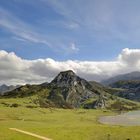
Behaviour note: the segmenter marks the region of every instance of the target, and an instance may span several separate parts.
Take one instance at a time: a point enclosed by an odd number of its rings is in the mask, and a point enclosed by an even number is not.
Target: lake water
[[[103,124],[119,125],[128,126],[140,126],[140,111],[132,111],[130,112],[114,116],[104,116],[99,118],[99,122]]]

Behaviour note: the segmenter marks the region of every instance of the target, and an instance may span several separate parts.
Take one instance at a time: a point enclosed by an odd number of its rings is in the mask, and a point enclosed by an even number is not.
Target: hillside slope
[[[125,74],[118,75],[114,77],[109,78],[109,79],[102,81],[101,83],[105,85],[109,85],[118,81],[120,81],[124,80],[122,81],[127,80],[140,80],[140,72],[136,71],[134,72],[133,72]]]
[[[110,86],[113,88],[115,88],[124,89],[121,91],[115,92],[114,95],[128,99],[136,101],[139,101],[140,103],[140,80],[120,80],[122,81],[118,81],[114,83],[113,82]]]
[[[51,108],[49,107],[60,108],[88,108],[86,109],[93,108],[104,108],[122,110],[135,109],[139,108],[139,103],[133,102],[110,94],[110,92],[114,92],[114,90],[110,88],[110,89],[106,88],[100,84],[99,84],[95,82],[89,82],[84,79],[83,79],[76,75],[73,71],[69,70],[69,71],[60,72],[50,83],[44,83],[40,85],[28,85],[22,86],[10,92],[8,92],[1,98],[16,98],[17,100],[21,98],[30,97],[30,98],[34,97],[32,101],[32,102],[38,106],[42,107]]]

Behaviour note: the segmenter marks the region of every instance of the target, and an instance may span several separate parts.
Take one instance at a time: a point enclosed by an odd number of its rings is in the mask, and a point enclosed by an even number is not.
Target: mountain
[[[127,99],[140,102],[140,93],[139,95],[140,91],[140,72],[137,71],[129,73],[116,76],[104,81],[102,81],[103,84],[109,86],[108,88],[113,89],[113,92],[110,94],[117,96]]]
[[[140,80],[140,72],[136,71],[134,72],[133,72],[125,74],[118,75],[114,77],[112,77],[108,79],[101,82],[101,83],[105,85],[109,85],[118,81],[127,80]]]
[[[124,99],[119,98],[115,96],[113,96],[107,92],[110,89],[107,89],[103,86],[100,84],[96,82],[89,82],[84,79],[83,79],[76,75],[73,71],[69,70],[69,71],[60,72],[55,78],[52,82],[47,85],[47,89],[49,90],[49,94],[47,96],[43,96],[41,99],[41,100],[44,104],[46,101],[46,106],[50,105],[50,106],[54,107],[67,108],[99,108],[118,109],[137,108],[137,103],[132,102]]]
[[[55,108],[84,108],[88,109],[93,108],[100,108],[115,109],[120,110],[125,109],[123,110],[134,109],[139,108],[139,104],[110,94],[110,93],[114,93],[114,90],[110,88],[107,88],[96,82],[89,82],[82,78],[76,75],[73,71],[69,70],[69,71],[60,72],[50,83],[45,83],[38,85],[29,85],[21,86],[12,91],[7,92],[2,98],[22,98],[29,97],[34,99],[31,101],[41,107],[50,108],[54,107]],[[115,92],[117,91],[119,90],[115,90]]]
[[[118,88],[123,90],[114,93],[114,95],[115,95],[128,99],[136,101],[139,101],[140,103],[140,80],[120,80],[122,81],[118,81],[109,85],[113,88]]]
[[[18,87],[20,86],[16,86],[10,85],[12,86],[8,86],[4,84],[0,86],[0,95],[2,95],[7,92],[10,91],[11,91],[17,88]]]
[[[50,95],[48,97],[49,100],[53,101],[53,103],[54,103],[61,107],[63,106],[76,107],[80,107],[84,102],[90,98],[96,98],[101,94],[98,91],[93,88],[92,88],[91,84],[90,84],[85,80],[77,76],[73,71],[69,70],[70,71],[60,72],[56,77],[48,86],[48,87],[50,90]],[[104,106],[102,103],[102,107]]]
[[[13,97],[17,97],[15,98],[19,97],[22,98],[31,96],[37,94],[38,94],[38,92],[42,90],[44,85],[45,84],[41,85],[43,84],[39,85],[33,85],[25,84],[27,85],[20,86],[14,89],[15,90],[8,91],[3,94],[3,97],[10,97],[8,98]]]

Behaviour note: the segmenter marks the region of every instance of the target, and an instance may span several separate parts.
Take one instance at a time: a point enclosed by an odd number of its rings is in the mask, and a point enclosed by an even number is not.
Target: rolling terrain
[[[18,100],[19,99],[27,97],[28,98],[33,98],[31,102],[37,106],[39,106],[45,108],[65,108],[69,109],[78,108],[92,109],[103,108],[109,109],[124,110],[130,110],[137,109],[140,107],[139,103],[124,99],[113,95],[119,91],[121,91],[117,89],[107,88],[96,82],[89,82],[84,79],[83,79],[76,75],[73,71],[69,70],[69,71],[60,72],[50,83],[45,83],[38,85],[27,85],[21,86],[12,91],[5,93],[3,97],[2,95],[1,98],[14,98]]]
[[[14,128],[42,136],[49,138],[53,140],[63,140],[61,139],[70,140],[103,140],[107,139],[120,140],[124,140],[130,139],[139,140],[140,138],[139,131],[140,127],[138,126],[124,127],[126,126],[113,126],[100,124],[97,119],[102,116],[119,114],[117,112],[132,110],[140,108],[140,103],[132,101],[112,95],[123,90],[118,88],[105,87],[99,83],[93,81],[89,82],[83,79],[78,76],[72,71],[64,71],[66,72],[61,72],[49,83],[45,83],[38,85],[28,85],[21,86],[11,91],[4,93],[0,98],[0,136],[1,140],[10,140],[8,139],[17,140],[37,140],[37,138],[24,134],[19,133],[14,131],[8,128]]]
[[[118,81],[116,82],[111,84],[110,87],[115,88],[121,89],[122,90],[113,93],[113,95],[114,95],[124,98],[131,100],[140,102],[140,80],[120,80],[122,81]]]
[[[105,125],[101,124],[97,121],[100,116],[113,115],[117,114],[113,112],[108,110],[100,110],[96,109],[96,110],[91,109],[87,110],[83,109],[49,109],[37,107],[35,108],[30,108],[26,107],[26,106],[28,102],[23,97],[20,101],[20,102],[22,106],[16,107],[5,107],[5,106],[1,104],[0,107],[0,139],[3,140],[39,140],[39,139],[23,134],[14,131],[9,129],[10,128],[15,128],[19,129],[40,135],[46,137],[47,137],[53,140],[63,140],[61,139],[68,140],[103,140],[108,139],[108,137],[113,140],[125,140],[130,139],[139,140],[140,138],[139,130],[140,128],[139,126],[126,127],[124,126],[117,126]],[[11,99],[6,99],[7,102],[10,102]]]

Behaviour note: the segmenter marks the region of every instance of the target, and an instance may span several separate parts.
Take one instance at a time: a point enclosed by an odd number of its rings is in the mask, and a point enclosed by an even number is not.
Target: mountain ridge
[[[109,86],[111,84],[121,80],[140,80],[140,72],[138,71],[133,71],[133,72],[122,74],[115,76],[105,80],[101,81],[102,84],[106,86]]]
[[[123,110],[121,109],[128,110],[135,109],[139,108],[139,103],[133,102],[116,96],[112,94],[111,95],[109,91],[114,92],[114,89],[109,89],[96,82],[89,82],[82,78],[76,75],[73,71],[69,70],[69,71],[60,72],[50,83],[45,83],[38,85],[25,85],[8,92],[3,96],[0,97],[3,98],[22,98],[26,97],[33,98],[32,102],[36,104],[38,106],[45,108],[64,108],[68,109],[77,108],[94,109],[101,108],[112,109]]]
[[[136,101],[139,101],[140,103],[140,93],[139,95],[140,91],[140,80],[122,80],[118,81],[114,83],[113,83],[109,85],[113,88],[115,88],[124,89],[120,91],[115,93],[114,95],[128,99]]]
[[[2,84],[0,87],[0,95],[6,94],[5,93],[13,90],[19,87],[19,85],[13,86],[14,85],[9,85],[9,86],[5,84]]]

